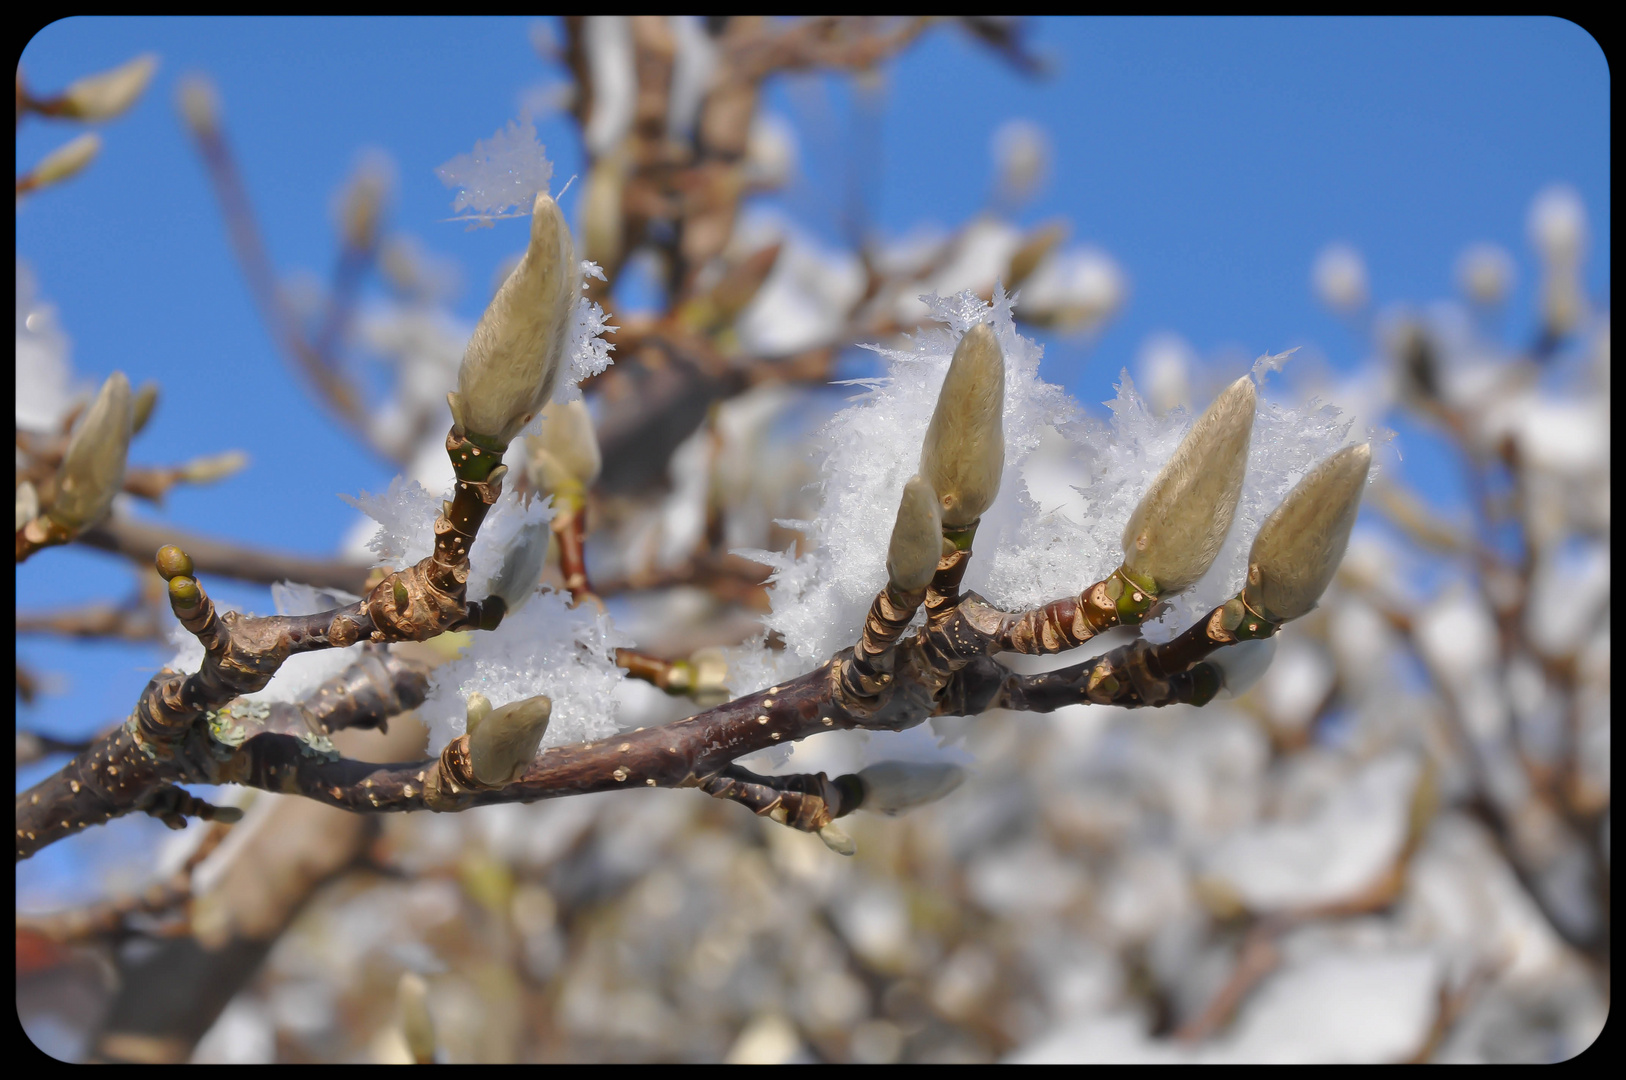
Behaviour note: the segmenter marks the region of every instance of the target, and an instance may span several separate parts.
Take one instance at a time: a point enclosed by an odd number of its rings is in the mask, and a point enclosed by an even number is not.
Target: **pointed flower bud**
[[[94,133],[85,133],[47,155],[24,181],[25,188],[39,188],[68,179],[85,169],[96,157],[101,147],[101,137]]]
[[[543,410],[541,434],[527,438],[527,475],[533,485],[543,492],[557,492],[571,483],[585,489],[596,479],[601,469],[602,461],[591,415],[584,401],[579,399],[568,403],[550,402]]]
[[[1370,444],[1361,444],[1340,450],[1312,470],[1268,517],[1255,539],[1249,557],[1248,580],[1243,592],[1243,601],[1261,615],[1278,623],[1296,618],[1312,609],[1331,579],[1345,551],[1370,467]]]
[[[571,331],[572,311],[579,292],[579,269],[569,229],[554,199],[542,192],[534,202],[529,245],[523,257],[491,301],[476,328],[464,356],[453,401],[454,418],[469,432],[505,446],[548,402],[564,362]]]
[[[966,771],[957,765],[945,762],[923,762],[883,761],[864,768],[857,775],[865,793],[860,808],[892,816],[899,815],[912,808],[939,800],[960,786],[966,777]]]
[[[1004,363],[1001,349],[990,326],[978,324],[965,333],[954,353],[926,435],[919,473],[940,497],[942,526],[954,528],[969,526],[986,511],[996,498],[1004,462],[1002,419],[1004,390]]]
[[[1125,574],[1154,595],[1168,596],[1194,584],[1211,566],[1229,530],[1245,471],[1256,399],[1252,379],[1244,375],[1222,392],[1200,417],[1153,482],[1129,520],[1123,536]]]
[[[159,387],[156,382],[145,382],[136,392],[133,401],[132,434],[140,434],[152,416],[158,399]]]
[[[466,733],[472,735],[482,720],[492,712],[492,706],[486,695],[478,691],[473,691],[466,697]]]
[[[517,780],[535,758],[551,714],[551,700],[544,695],[509,703],[496,709],[479,721],[469,738],[470,767],[476,780],[488,786],[499,787]]]
[[[425,980],[415,972],[402,973],[398,986],[398,1005],[403,1034],[410,1053],[417,1064],[430,1064],[434,1062],[436,1042],[432,1019],[427,1004],[428,988]]]
[[[122,485],[127,453],[131,438],[133,413],[131,387],[123,372],[114,372],[106,381],[92,404],[80,420],[70,439],[58,476],[58,492],[47,514],[56,522],[67,529],[79,530],[104,516]]]
[[[186,463],[181,469],[181,478],[188,482],[198,484],[215,482],[226,478],[240,471],[248,465],[249,458],[243,451],[233,450],[219,454],[200,457]]]
[[[77,80],[69,86],[63,95],[64,115],[87,121],[102,121],[114,118],[130,108],[145,90],[157,66],[157,57],[152,54],[144,54],[114,69]]]
[[[829,822],[818,830],[818,835],[828,848],[841,855],[851,857],[856,853],[856,844],[852,837],[841,828],[833,822]]]
[[[923,478],[917,475],[911,478],[905,485],[889,546],[887,568],[890,584],[899,592],[914,592],[926,587],[934,576],[942,547],[942,523],[937,494]]]

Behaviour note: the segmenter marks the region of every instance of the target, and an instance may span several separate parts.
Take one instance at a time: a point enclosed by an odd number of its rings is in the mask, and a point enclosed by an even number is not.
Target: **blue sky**
[[[1021,224],[1068,217],[1075,241],[1099,245],[1120,261],[1132,284],[1127,309],[1096,342],[1051,341],[1046,374],[1089,404],[1112,396],[1111,384],[1150,333],[1176,330],[1204,356],[1258,354],[1304,344],[1339,369],[1363,360],[1367,346],[1310,295],[1309,265],[1324,243],[1344,239],[1366,254],[1376,305],[1449,296],[1453,261],[1467,243],[1491,239],[1515,254],[1520,271],[1507,332],[1525,337],[1535,272],[1523,228],[1531,196],[1553,180],[1574,184],[1586,202],[1594,234],[1588,290],[1606,298],[1609,284],[1608,65],[1585,30],[1561,20],[1051,20],[1039,20],[1031,37],[1055,73],[1035,82],[947,26],[886,67],[886,97],[869,129],[856,122],[846,82],[804,77],[772,87],[767,102],[799,128],[803,172],[782,203],[812,231],[839,240],[841,195],[852,169],[869,184],[865,211],[879,230],[896,235],[923,221],[954,227],[982,208],[993,177],[989,138],[1003,120],[1026,116],[1049,130],[1057,149],[1050,185],[1018,213]],[[172,106],[177,78],[201,70],[219,85],[229,131],[278,271],[329,275],[336,253],[331,197],[364,146],[387,150],[399,168],[392,223],[465,267],[458,314],[476,319],[496,266],[525,243],[522,220],[472,232],[448,223],[450,196],[432,170],[518,116],[525,95],[564,77],[531,47],[531,20],[74,19],[44,28],[20,58],[30,85],[42,93],[150,50],[162,59],[155,85],[131,115],[103,127],[104,153],[87,174],[18,208],[17,243],[72,338],[74,367],[89,382],[117,368],[164,387],[159,411],[132,456],[156,464],[237,447],[252,455],[252,468],[220,487],[174,492],[161,515],[191,529],[314,554],[332,552],[355,513],[333,496],[385,486],[392,473],[328,422],[271,343],[232,260],[213,195]],[[159,656],[151,649],[27,642],[21,655],[65,680],[60,694],[23,713],[24,722],[88,733],[125,712]],[[18,568],[19,604],[30,607],[123,595],[133,586],[127,569],[94,553],[56,550]],[[1420,430],[1400,430],[1407,476],[1438,502],[1454,500],[1450,476]],[[556,115],[537,122],[560,181],[581,170],[581,147],[571,125]],[[17,135],[20,169],[67,139],[74,129],[30,118]],[[220,597],[264,611],[265,591],[210,583]],[[580,184],[563,201],[573,214]]]

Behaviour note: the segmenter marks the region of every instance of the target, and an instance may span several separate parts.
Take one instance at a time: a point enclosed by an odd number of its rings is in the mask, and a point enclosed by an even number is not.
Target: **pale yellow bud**
[[[915,807],[939,800],[960,786],[966,776],[965,770],[955,764],[944,762],[920,762],[886,761],[865,767],[857,774],[865,793],[861,808],[870,811],[895,816]]]
[[[177,103],[184,119],[195,135],[202,137],[213,136],[218,130],[220,119],[220,104],[218,94],[213,84],[207,77],[200,75],[191,75],[182,80],[177,93]]]
[[[436,1041],[433,1023],[427,1004],[428,988],[425,980],[417,973],[407,972],[401,976],[398,986],[398,1005],[402,1030],[410,1053],[417,1064],[429,1064],[434,1062]]]
[[[1252,378],[1243,376],[1223,391],[1200,417],[1153,482],[1127,523],[1123,537],[1124,571],[1153,595],[1169,595],[1193,585],[1211,566],[1229,530],[1245,471],[1256,399]]]
[[[36,188],[60,182],[70,178],[85,169],[96,157],[101,147],[101,137],[94,133],[85,133],[47,155],[28,177],[29,185]]]
[[[597,158],[589,172],[583,197],[583,243],[586,258],[613,273],[620,260],[623,242],[623,220],[622,207],[626,161],[624,152],[618,150]]]
[[[469,752],[470,766],[476,780],[487,786],[499,787],[517,780],[535,758],[551,714],[551,700],[544,695],[510,703],[494,710],[480,721],[470,737]]]
[[[1004,364],[1001,349],[990,326],[979,324],[969,329],[955,350],[926,435],[919,473],[940,497],[942,526],[953,528],[969,526],[985,512],[997,495],[1004,462],[1002,419],[1004,388]]]
[[[527,438],[528,460],[544,454],[546,459],[531,470],[533,482],[543,490],[558,490],[560,480],[572,481],[585,489],[599,476],[602,460],[591,415],[584,401],[579,399],[568,403],[551,402],[543,409],[541,434]]]
[[[908,480],[904,488],[890,542],[887,560],[888,577],[893,587],[901,592],[913,592],[925,588],[934,577],[942,545],[942,523],[937,494],[923,478],[917,475]]]
[[[205,483],[214,482],[228,477],[242,470],[249,462],[248,456],[242,451],[233,450],[218,454],[195,459],[182,467],[181,472],[182,479],[192,483]]]
[[[131,107],[147,87],[157,67],[157,57],[152,54],[144,54],[114,69],[77,80],[68,87],[63,96],[66,115],[82,120],[99,121],[114,118]]]
[[[1313,469],[1269,516],[1255,538],[1249,557],[1248,580],[1242,595],[1246,603],[1261,615],[1278,622],[1296,618],[1311,610],[1329,583],[1345,551],[1370,467],[1370,444],[1361,444],[1340,450]]]
[[[48,512],[53,520],[66,528],[77,530],[95,522],[105,515],[122,485],[127,453],[132,434],[132,395],[128,380],[122,372],[113,372],[73,431],[58,476],[58,492]]]
[[[832,821],[818,830],[818,835],[828,848],[841,855],[851,857],[856,853],[856,844],[852,837]]]
[[[487,696],[477,690],[469,694],[466,699],[466,733],[472,735],[482,720],[492,712],[492,706]]]
[[[39,506],[37,491],[32,483],[25,480],[16,487],[16,528],[19,532],[28,522],[33,520],[38,516]]]
[[[158,399],[159,387],[157,383],[149,381],[145,383],[136,391],[133,401],[132,434],[138,434],[143,430],[153,414]]]
[[[460,370],[453,413],[466,431],[505,446],[548,402],[564,361],[571,328],[571,313],[579,292],[580,274],[570,231],[555,201],[545,193],[537,195],[533,208],[530,241],[525,254],[489,304],[468,344]]]

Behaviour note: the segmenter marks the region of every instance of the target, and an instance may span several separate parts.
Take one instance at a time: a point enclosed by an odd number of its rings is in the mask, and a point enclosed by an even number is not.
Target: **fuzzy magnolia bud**
[[[233,450],[218,454],[197,458],[185,464],[180,470],[181,478],[191,483],[209,483],[224,479],[240,471],[247,466],[250,458],[242,451]]]
[[[68,179],[85,169],[96,157],[101,147],[101,137],[93,132],[81,135],[47,155],[26,179],[29,187],[38,188]]]
[[[543,409],[541,434],[527,438],[527,475],[533,485],[544,492],[556,492],[572,484],[585,489],[598,477],[602,460],[592,418],[583,400],[568,402],[551,402]]]
[[[1361,444],[1340,450],[1311,471],[1269,516],[1255,538],[1249,557],[1248,580],[1243,592],[1243,601],[1261,615],[1278,623],[1296,618],[1311,610],[1329,583],[1345,551],[1370,467],[1370,445]]]
[[[965,770],[956,765],[945,762],[920,762],[884,761],[864,768],[857,775],[864,791],[861,807],[866,810],[895,816],[915,807],[939,800],[955,790],[966,778]]]
[[[1230,527],[1244,475],[1255,408],[1255,388],[1247,375],[1228,386],[1200,417],[1153,482],[1127,523],[1123,537],[1125,574],[1154,595],[1169,595],[1193,585],[1211,566]]]
[[[425,979],[413,972],[406,972],[401,977],[398,986],[398,1005],[402,1030],[409,1051],[416,1064],[429,1064],[434,1062],[436,1041],[432,1019],[427,1005],[428,989]]]
[[[934,577],[942,546],[942,522],[937,495],[929,483],[918,475],[909,479],[904,488],[890,542],[887,563],[888,580],[897,591],[908,593],[923,589]]]
[[[569,229],[555,201],[545,193],[537,195],[533,208],[530,239],[526,252],[492,299],[471,337],[459,372],[458,389],[450,398],[454,419],[465,431],[505,446],[549,401],[564,361],[571,330],[571,313],[579,292],[580,274]]]
[[[491,713],[492,707],[488,697],[479,691],[474,691],[469,694],[466,700],[466,732],[471,735],[475,732],[480,722]]]
[[[33,484],[25,480],[16,487],[16,528],[19,532],[28,522],[34,520],[38,516],[39,506],[37,493]]]
[[[114,69],[77,80],[68,87],[61,98],[65,115],[86,121],[102,121],[114,118],[130,108],[145,90],[157,68],[157,57],[152,54],[144,54]]]
[[[547,526],[527,526],[513,540],[505,553],[501,566],[489,583],[489,594],[501,598],[510,614],[519,610],[534,594],[542,572],[551,536]]]
[[[127,453],[132,434],[133,409],[130,384],[123,372],[115,372],[106,380],[97,397],[81,419],[70,439],[58,476],[58,492],[48,512],[50,517],[61,526],[76,530],[95,522],[105,514],[122,485]]]
[[[509,703],[496,709],[479,721],[469,737],[469,759],[474,778],[482,784],[493,787],[503,786],[519,778],[534,759],[551,715],[551,700],[544,695]]]
[[[1005,461],[1002,422],[1004,390],[1004,364],[1001,349],[990,326],[978,324],[965,333],[954,353],[925,438],[919,473],[940,497],[942,526],[959,529],[974,523],[994,501]]]
[[[832,821],[821,827],[818,831],[819,838],[833,851],[844,856],[852,857],[856,852],[856,844],[852,837]]]

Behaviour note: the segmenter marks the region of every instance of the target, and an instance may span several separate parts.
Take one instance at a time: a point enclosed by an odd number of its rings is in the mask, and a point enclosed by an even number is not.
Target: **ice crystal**
[[[488,224],[494,219],[522,215],[511,212],[517,207],[529,208],[537,193],[547,190],[552,174],[552,165],[546,157],[545,149],[537,140],[534,124],[527,118],[520,122],[512,121],[488,140],[477,141],[471,153],[459,155],[436,169],[436,173],[447,186],[461,188],[453,203],[453,210],[461,215],[456,219]]]

